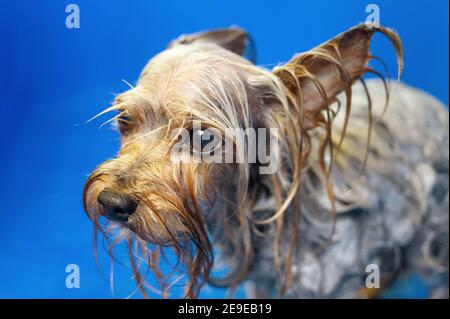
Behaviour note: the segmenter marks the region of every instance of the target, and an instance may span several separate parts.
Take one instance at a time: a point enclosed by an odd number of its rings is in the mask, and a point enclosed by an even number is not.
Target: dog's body
[[[143,71],[136,87],[119,96],[110,110],[120,111],[117,120],[122,138],[122,146],[117,158],[101,165],[89,178],[84,193],[85,209],[97,228],[107,236],[110,231],[128,243],[131,262],[139,288],[145,294],[144,279],[134,256],[143,256],[165,291],[171,284],[159,270],[160,246],[173,246],[187,274],[186,297],[194,297],[205,280],[217,285],[234,287],[241,282],[249,282],[249,297],[363,297],[368,266],[378,265],[384,288],[399,275],[419,273],[437,297],[442,281],[448,270],[448,114],[436,100],[401,84],[392,95],[390,105],[383,117],[389,86],[378,80],[350,88],[368,69],[370,39],[374,32],[383,32],[396,47],[400,74],[403,66],[401,42],[393,32],[380,27],[358,26],[270,72],[254,65],[239,55],[244,53],[248,35],[238,28],[196,34],[174,40],[168,49],[150,61]],[[277,171],[261,175],[261,162],[238,162],[239,150],[246,150],[244,136],[236,135],[231,139],[237,155],[228,163],[194,161],[196,153],[204,154],[205,148],[189,147],[188,162],[178,161],[171,152],[180,142],[171,133],[186,130],[189,142],[199,135],[204,135],[210,127],[223,136],[227,128],[273,128],[269,135],[276,143],[267,143],[270,152],[276,154]],[[221,279],[214,279],[210,272],[213,266],[227,265],[228,275]],[[105,225],[100,224],[101,216],[109,218]],[[220,158],[226,157],[225,149],[220,148]],[[201,123],[200,129],[194,127],[197,120]]]
[[[385,95],[382,80],[369,80],[367,84],[373,103],[374,123],[367,166],[361,175],[360,168],[364,160],[368,112],[366,95],[362,85],[353,85],[352,104],[352,117],[340,160],[336,159],[334,168],[335,192],[339,204],[334,233],[330,241],[326,236],[330,232],[331,224],[328,220],[332,214],[326,193],[322,191],[312,196],[305,196],[302,218],[299,228],[299,245],[294,258],[292,270],[295,275],[294,285],[285,295],[296,298],[342,298],[373,297],[380,289],[364,289],[368,277],[379,269],[381,291],[392,285],[395,280],[406,281],[411,277],[418,274],[428,290],[430,297],[444,297],[448,295],[447,279],[448,273],[448,227],[449,219],[448,172],[449,160],[448,113],[440,102],[424,92],[399,84],[393,95],[386,114],[379,116],[383,111]],[[248,285],[253,296],[276,297],[280,288],[276,276],[271,269],[274,262],[272,251],[265,248],[275,239],[273,234],[255,240],[255,245],[259,248],[254,268],[250,276],[254,282]],[[273,210],[274,201],[269,198],[256,205],[259,209]],[[341,132],[343,118],[336,119],[334,132],[338,137]]]

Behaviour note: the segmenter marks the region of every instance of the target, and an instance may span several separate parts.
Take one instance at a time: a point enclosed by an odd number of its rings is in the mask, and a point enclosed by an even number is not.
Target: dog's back
[[[337,213],[334,232],[331,238],[326,238],[323,234],[331,233],[332,224],[330,203],[324,191],[305,191],[302,207],[302,221],[300,227],[300,243],[292,263],[292,272],[295,276],[293,287],[287,291],[286,296],[305,298],[315,297],[338,298],[388,296],[393,285],[401,290],[400,284],[413,278],[427,289],[428,297],[443,297],[448,295],[448,287],[441,286],[448,274],[448,207],[449,199],[448,182],[449,160],[448,113],[440,102],[426,93],[400,83],[392,94],[388,109],[382,117],[385,104],[385,90],[382,80],[368,80],[367,85],[372,101],[372,127],[367,160],[364,168],[369,122],[368,100],[363,86],[359,83],[353,86],[352,108],[350,125],[340,151],[334,158],[333,179]],[[260,249],[251,277],[255,281],[250,292],[258,295],[262,291],[273,291],[275,298],[279,290],[277,281],[271,274],[272,255],[264,249]],[[333,126],[335,139],[339,141],[344,117],[338,116]],[[307,174],[314,175],[314,165]],[[275,240],[269,236],[266,244]]]

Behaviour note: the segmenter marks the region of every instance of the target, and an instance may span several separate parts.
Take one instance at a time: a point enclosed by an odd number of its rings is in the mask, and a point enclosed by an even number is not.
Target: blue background
[[[82,123],[109,105],[113,98],[111,92],[117,93],[128,89],[121,79],[134,83],[141,69],[149,58],[165,48],[168,42],[183,33],[236,24],[245,28],[254,36],[258,51],[258,64],[273,66],[280,61],[286,61],[296,52],[304,51],[365,20],[368,1],[263,1],[247,2],[234,0],[193,2],[183,1],[76,1],[81,11],[81,28],[69,30],[65,26],[65,7],[72,1],[8,1],[0,0],[0,111],[1,166],[0,189],[1,216],[0,221],[0,297],[35,298],[55,297],[66,298],[86,297],[107,298],[112,296],[107,278],[108,264],[105,255],[100,255],[105,276],[96,267],[93,254],[92,225],[82,210],[81,193],[85,178],[95,166],[115,153],[118,148],[118,135],[107,127],[97,129],[106,118],[86,124]],[[397,29],[405,47],[406,67],[403,80],[429,92],[448,104],[448,0],[406,1],[376,0],[381,12],[381,24]],[[79,265],[81,272],[81,289],[67,289],[65,285],[65,266],[72,263]],[[386,58],[393,76],[396,70],[392,49],[382,37],[375,40],[374,53]],[[123,267],[118,272],[118,297],[125,297],[134,289],[129,272]],[[222,297],[223,290],[207,288],[201,295],[205,297]]]

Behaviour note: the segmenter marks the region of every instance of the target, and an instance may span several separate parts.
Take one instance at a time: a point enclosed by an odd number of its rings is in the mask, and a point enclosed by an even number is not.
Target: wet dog
[[[87,181],[84,192],[85,210],[97,229],[114,244],[124,240],[128,244],[131,263],[139,289],[146,295],[148,291],[142,269],[148,268],[157,276],[164,296],[174,283],[160,270],[160,256],[166,247],[172,247],[178,259],[177,267],[188,276],[184,281],[186,298],[196,297],[203,283],[233,288],[245,281],[249,297],[364,297],[367,265],[377,265],[383,287],[400,276],[419,272],[431,288],[430,294],[441,289],[439,277],[448,273],[448,113],[437,101],[424,93],[400,84],[393,93],[390,80],[362,80],[366,73],[380,75],[367,64],[373,58],[368,51],[373,34],[379,32],[388,37],[396,51],[399,78],[403,69],[403,47],[396,33],[383,27],[359,25],[269,71],[246,59],[252,42],[247,33],[239,28],[223,29],[183,36],[171,42],[168,49],[154,57],[144,68],[135,87],[117,96],[113,105],[101,113],[118,111],[114,118],[120,131],[121,147],[117,157],[98,166]],[[225,266],[229,272],[221,278],[212,275],[213,267]]]

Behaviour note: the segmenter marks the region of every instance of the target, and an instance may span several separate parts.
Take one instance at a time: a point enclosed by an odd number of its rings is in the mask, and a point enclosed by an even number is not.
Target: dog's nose
[[[119,194],[110,191],[104,190],[98,194],[97,201],[101,204],[107,215],[106,217],[111,220],[120,221],[127,221],[129,216],[135,212],[137,207],[137,203],[134,199],[127,195]]]

